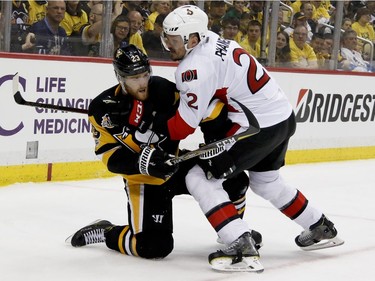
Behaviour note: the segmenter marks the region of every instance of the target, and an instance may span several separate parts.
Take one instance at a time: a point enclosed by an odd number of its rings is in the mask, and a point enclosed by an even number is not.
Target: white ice
[[[98,218],[107,219],[116,224],[127,224],[126,199],[121,178],[117,177],[107,179],[67,182],[26,183],[0,188],[0,280],[5,281],[73,281],[77,280],[126,281],[148,280],[153,281],[181,281],[270,280],[274,281],[293,280],[313,281],[332,280],[350,280],[373,281],[375,272],[375,160],[352,161],[285,166],[281,171],[287,181],[301,190],[312,204],[322,209],[335,224],[341,238],[346,241],[343,246],[311,252],[302,251],[294,243],[294,237],[302,231],[299,226],[285,217],[268,203],[249,191],[247,198],[247,209],[245,218],[249,225],[262,233],[264,245],[260,252],[265,271],[261,274],[251,273],[221,273],[211,270],[207,260],[207,255],[222,246],[216,243],[216,235],[200,211],[196,202],[189,196],[180,196],[174,198],[174,227],[175,249],[165,260],[146,260],[135,257],[126,256],[110,250],[103,243],[80,248],[74,248],[64,242],[67,237],[81,227]]]

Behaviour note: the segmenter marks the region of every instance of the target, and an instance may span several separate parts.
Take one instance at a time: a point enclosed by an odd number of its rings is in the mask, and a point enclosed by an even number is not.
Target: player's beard
[[[183,59],[185,55],[185,53],[181,54],[183,53],[177,51],[173,48],[170,48],[170,58],[174,61],[179,61]],[[185,51],[186,53],[186,50]]]
[[[127,93],[134,97],[136,99],[140,101],[145,101],[148,97],[148,86],[146,87],[141,87],[137,89],[133,89],[128,87],[126,87]]]

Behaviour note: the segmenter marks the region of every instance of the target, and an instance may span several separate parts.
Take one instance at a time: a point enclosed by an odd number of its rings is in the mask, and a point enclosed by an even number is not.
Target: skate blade
[[[260,273],[264,271],[264,267],[263,266],[260,262],[258,257],[244,257],[241,262],[233,263],[232,262],[233,258],[229,257],[219,257],[221,258],[216,258],[211,261],[210,263],[212,267],[212,269],[219,271],[226,272],[253,272]]]
[[[303,250],[306,251],[310,251],[322,249],[334,247],[344,244],[344,240],[343,240],[336,236],[337,237],[331,238],[333,239],[323,240],[319,242],[319,243],[304,247],[299,247]]]
[[[65,243],[70,244],[71,246],[71,241],[74,234],[71,235],[65,239]]]

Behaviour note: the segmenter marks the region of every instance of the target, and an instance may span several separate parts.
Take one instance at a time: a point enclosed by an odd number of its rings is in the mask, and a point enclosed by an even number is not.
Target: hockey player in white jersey
[[[249,228],[243,220],[233,219],[234,210],[228,203],[228,197],[221,187],[222,181],[245,170],[249,172],[251,190],[270,202],[284,214],[301,226],[304,230],[295,239],[296,244],[303,249],[315,249],[338,245],[344,242],[337,237],[337,231],[331,221],[318,209],[312,206],[300,191],[284,182],[278,171],[284,164],[289,138],[295,133],[296,123],[292,107],[283,91],[265,68],[234,41],[226,40],[207,30],[208,16],[198,7],[190,5],[177,8],[166,17],[163,24],[163,44],[170,52],[171,59],[179,62],[175,75],[176,83],[180,93],[180,104],[176,115],[169,119],[166,125],[171,139],[181,140],[194,132],[201,122],[211,101],[217,99],[222,101],[227,106],[228,118],[233,124],[223,133],[227,136],[244,131],[248,126],[248,122],[240,107],[232,98],[240,102],[251,110],[260,124],[261,131],[256,135],[240,141],[229,147],[219,150],[216,154],[201,157],[200,166],[196,166],[187,174],[187,183],[189,191],[199,203],[208,220],[228,247],[211,254],[208,259],[213,267],[220,270],[246,270],[253,271],[252,266],[260,270],[261,266],[257,267],[259,254],[255,247]],[[209,136],[209,127],[205,128],[203,123],[202,129]],[[206,144],[215,140],[205,137]]]

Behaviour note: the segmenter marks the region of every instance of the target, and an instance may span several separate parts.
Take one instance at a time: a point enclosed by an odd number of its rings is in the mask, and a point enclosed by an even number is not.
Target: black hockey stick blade
[[[22,105],[26,103],[24,102],[26,102],[18,90],[14,95],[14,100],[17,102],[15,103]]]
[[[64,111],[78,113],[84,114],[88,114],[88,110],[79,108],[75,108],[62,106],[50,104],[46,104],[28,101],[25,100],[18,89],[19,78],[18,73],[16,73],[13,78],[13,91],[14,99],[17,104],[29,106],[33,107],[44,108],[48,109]]]
[[[210,151],[219,147],[219,148],[223,146],[236,143],[236,142],[254,135],[258,133],[260,130],[259,124],[257,120],[253,114],[248,108],[238,101],[232,98],[230,98],[240,106],[247,118],[249,123],[249,126],[247,130],[243,132],[220,140],[209,144],[202,147],[196,150],[187,153],[181,156],[170,159],[165,162],[169,165],[174,165],[190,159],[201,155],[208,151]]]

